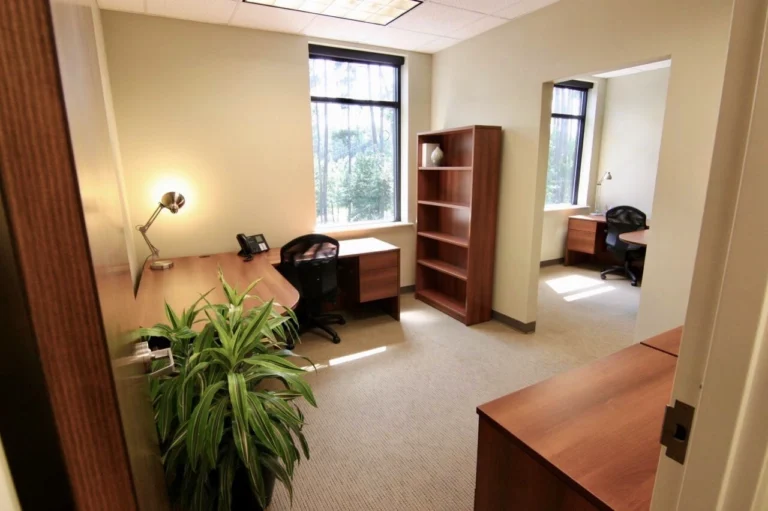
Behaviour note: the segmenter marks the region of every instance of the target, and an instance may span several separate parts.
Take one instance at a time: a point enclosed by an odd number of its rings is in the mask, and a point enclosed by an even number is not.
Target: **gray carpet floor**
[[[318,400],[318,409],[304,406],[311,457],[297,468],[293,506],[283,488],[276,489],[270,511],[369,510],[470,510],[473,506],[477,434],[476,406],[631,345],[640,292],[625,280],[600,281],[597,271],[570,267],[555,266],[542,269],[539,287],[539,309],[536,333],[524,335],[494,320],[468,328],[408,295],[403,295],[401,321],[382,315],[354,319],[338,329],[342,342],[339,346],[312,334],[305,335],[296,351],[311,358],[321,368],[308,376]],[[362,353],[369,355],[338,364],[337,358]]]

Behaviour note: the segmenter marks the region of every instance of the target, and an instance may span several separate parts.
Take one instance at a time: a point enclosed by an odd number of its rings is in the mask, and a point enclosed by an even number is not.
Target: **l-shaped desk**
[[[212,303],[223,303],[225,297],[218,279],[218,270],[220,266],[227,282],[241,290],[255,280],[261,280],[250,293],[264,300],[273,299],[283,307],[295,308],[299,300],[299,292],[274,268],[280,263],[280,247],[255,255],[248,263],[233,252],[210,255],[173,258],[174,266],[171,270],[152,271],[147,264],[144,268],[137,295],[137,300],[140,312],[141,326],[147,327],[167,320],[164,311],[165,301],[177,312],[191,305],[202,294],[213,289],[208,298]],[[378,302],[387,313],[399,320],[400,302],[400,248],[375,238],[363,238],[340,241],[340,257],[339,284],[345,304]]]

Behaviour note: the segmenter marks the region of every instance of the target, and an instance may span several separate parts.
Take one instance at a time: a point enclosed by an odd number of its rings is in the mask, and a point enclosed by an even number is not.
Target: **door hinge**
[[[660,441],[663,446],[666,446],[666,456],[676,461],[681,464],[684,464],[692,426],[695,411],[694,407],[676,399],[674,406],[666,406]]]

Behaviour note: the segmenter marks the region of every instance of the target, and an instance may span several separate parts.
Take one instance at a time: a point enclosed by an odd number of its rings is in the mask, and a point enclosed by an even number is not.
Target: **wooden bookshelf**
[[[470,126],[418,134],[418,153],[421,158],[423,144],[439,144],[445,156],[439,166],[419,166],[418,188],[416,298],[469,325],[489,320],[491,315],[500,165],[502,132],[500,127],[488,126]]]

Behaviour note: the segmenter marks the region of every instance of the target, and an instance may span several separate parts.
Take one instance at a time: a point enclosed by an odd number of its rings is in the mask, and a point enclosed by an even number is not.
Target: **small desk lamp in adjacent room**
[[[595,207],[593,213],[590,214],[594,215],[602,215],[604,212],[600,210],[600,203],[602,184],[604,180],[612,180],[612,176],[610,171],[606,171],[600,178],[596,184],[596,187],[601,187],[596,189]]]
[[[150,257],[153,259],[149,267],[153,270],[165,270],[173,268],[173,262],[168,260],[156,260],[160,250],[152,244],[146,234],[152,224],[163,209],[168,209],[171,213],[176,214],[185,203],[185,199],[182,194],[175,192],[168,192],[163,195],[156,209],[147,222],[143,225],[136,226],[136,229],[141,233],[151,252]]]

